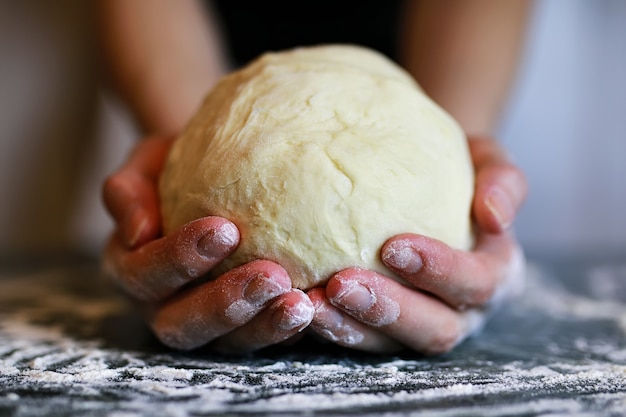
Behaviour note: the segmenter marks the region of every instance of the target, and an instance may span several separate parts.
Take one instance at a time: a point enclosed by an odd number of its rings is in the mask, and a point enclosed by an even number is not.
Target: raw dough
[[[396,234],[410,232],[437,238],[456,248],[468,249],[471,245],[470,206],[473,193],[473,170],[464,135],[456,122],[424,94],[412,78],[398,66],[379,53],[351,45],[326,45],[265,54],[243,69],[224,77],[210,93],[200,109],[172,148],[160,183],[165,234],[193,219],[209,215],[223,216],[237,224],[241,234],[241,246],[216,270],[217,274],[254,259],[268,259],[278,262],[289,272],[295,287],[306,289],[324,283],[333,273],[350,266],[369,268],[392,276],[379,259],[379,249],[387,239]]]

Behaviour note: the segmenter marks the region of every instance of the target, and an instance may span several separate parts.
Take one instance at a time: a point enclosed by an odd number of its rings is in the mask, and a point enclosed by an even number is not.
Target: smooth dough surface
[[[379,250],[387,239],[399,233],[418,233],[439,239],[456,248],[468,249],[472,243],[470,208],[474,185],[473,170],[464,134],[456,122],[423,93],[414,80],[396,64],[374,51],[350,45],[325,45],[265,54],[246,67],[223,78],[209,94],[201,107],[172,148],[161,179],[160,189],[165,233],[194,219],[209,215],[222,216],[234,222],[241,232],[241,243],[237,249],[214,273],[220,273],[254,259],[269,259],[280,263],[289,273],[295,287],[306,289],[322,284],[335,272],[353,266],[369,268],[393,277],[379,259]]]

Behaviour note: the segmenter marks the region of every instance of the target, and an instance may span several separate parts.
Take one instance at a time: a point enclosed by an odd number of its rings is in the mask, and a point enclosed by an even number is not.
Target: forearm
[[[135,115],[140,125],[147,133],[176,134],[183,128],[209,89],[223,73],[225,65],[220,46],[219,37],[211,15],[201,4],[194,0],[100,0],[101,25],[100,30],[106,65],[113,82]]]
[[[489,135],[493,132],[514,76],[523,44],[526,22],[531,0],[409,0],[405,16],[401,51],[403,64],[415,77],[426,92],[456,118],[469,135]]]

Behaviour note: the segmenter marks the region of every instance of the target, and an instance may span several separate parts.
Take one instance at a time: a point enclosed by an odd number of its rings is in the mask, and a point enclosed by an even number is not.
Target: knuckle
[[[136,276],[128,275],[118,278],[118,282],[124,290],[127,293],[134,299],[140,302],[149,303],[155,303],[161,301],[164,297],[164,293],[154,286],[146,285],[146,283]]]
[[[190,338],[185,336],[182,332],[176,331],[172,331],[171,329],[163,327],[157,325],[152,327],[153,333],[161,343],[170,348],[181,350],[190,350],[198,346],[196,341]]]
[[[155,303],[161,301],[168,293],[163,289],[156,285],[151,285],[150,280],[145,279],[144,275],[135,272],[121,261],[106,255],[103,264],[103,271],[106,277],[115,285],[125,292],[128,296],[137,301],[148,303]]]
[[[521,194],[525,195],[527,187],[527,180],[525,174],[519,168],[514,165],[510,164],[505,164],[498,167],[502,180],[501,180],[504,185],[514,193],[513,195]]]
[[[105,206],[112,215],[119,220],[128,210],[128,207],[130,203],[136,195],[128,178],[120,172],[116,172],[105,179],[102,188],[102,198]]]
[[[113,195],[123,189],[124,184],[124,180],[121,174],[116,172],[108,176],[105,180],[103,186],[103,191],[105,198],[109,199]]]
[[[440,327],[432,336],[425,353],[433,355],[446,353],[452,350],[458,343],[462,336],[461,330],[456,322],[452,321],[448,325]]]
[[[460,301],[460,308],[463,309],[470,307],[479,307],[488,304],[492,297],[495,289],[491,286],[487,286],[483,285],[481,286],[476,286],[473,288],[468,289],[462,293],[462,297]]]
[[[452,276],[458,262],[453,251],[446,247],[442,243],[441,247],[436,249],[434,256],[427,257],[425,264],[426,268],[424,269],[428,277],[437,281],[445,280]]]
[[[526,178],[524,172],[514,164],[509,163],[505,165],[505,173],[510,177],[521,182],[525,182]]]
[[[133,299],[141,301],[149,301],[150,296],[146,298],[140,282],[141,280],[129,270],[127,263],[124,257],[118,254],[116,249],[117,243],[114,236],[109,243],[104,255],[102,265],[102,270],[105,276],[115,285],[122,290]]]
[[[201,346],[211,341],[211,335],[206,335],[198,329],[199,322],[197,318],[189,317],[178,309],[167,305],[158,307],[150,312],[148,323],[151,330],[155,337],[163,344],[168,347],[179,350],[190,350]]]

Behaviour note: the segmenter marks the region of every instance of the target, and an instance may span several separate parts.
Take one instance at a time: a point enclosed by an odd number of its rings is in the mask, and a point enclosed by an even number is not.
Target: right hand
[[[106,180],[103,190],[104,201],[117,226],[105,250],[104,258],[105,270],[129,296],[144,306],[149,324],[156,335],[165,345],[178,349],[193,349],[210,343],[218,351],[238,353],[256,350],[294,337],[311,322],[314,311],[312,303],[302,291],[294,289],[286,271],[278,264],[263,260],[254,261],[227,272],[212,281],[197,282],[234,250],[240,241],[239,231],[234,224],[223,218],[210,216],[194,220],[165,236],[161,235],[161,219],[158,196],[158,180],[173,138],[154,137],[142,140],[135,148],[126,163]]]

